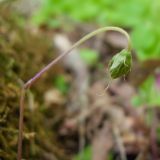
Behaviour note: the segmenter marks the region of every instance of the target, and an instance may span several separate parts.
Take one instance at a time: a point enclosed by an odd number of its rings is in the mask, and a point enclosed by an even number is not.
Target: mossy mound
[[[20,25],[19,25],[20,18],[17,13],[12,11],[9,6],[5,6],[1,4],[0,9],[0,76],[0,159],[9,160],[16,159],[17,145],[18,131],[19,109],[19,103],[20,89],[22,85],[23,81],[29,78],[35,74],[43,66],[48,62],[51,57],[53,58],[53,50],[52,46],[49,42],[44,35],[34,34],[29,31]],[[56,135],[53,125],[47,125],[49,120],[50,120],[51,116],[47,117],[48,113],[53,112],[53,116],[55,113],[55,111],[48,108],[41,108],[28,109],[26,104],[25,115],[24,119],[25,121],[24,136],[23,157],[27,159],[38,160],[42,159],[48,160],[55,159],[55,157],[60,160],[67,159],[63,150],[64,149],[60,149],[61,144],[56,140]],[[43,77],[44,85],[35,87],[34,88],[35,95],[41,94],[43,93],[39,91],[43,91],[48,80]],[[36,98],[36,102],[37,106],[42,106],[40,98]],[[62,110],[61,106],[59,110]]]

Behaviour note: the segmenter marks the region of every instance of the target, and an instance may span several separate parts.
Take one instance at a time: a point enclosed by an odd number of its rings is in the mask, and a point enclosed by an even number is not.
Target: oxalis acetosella
[[[24,103],[26,91],[28,89],[33,85],[36,80],[40,79],[43,74],[45,73],[61,60],[74,49],[79,46],[86,41],[92,37],[100,33],[107,31],[116,31],[121,33],[127,38],[128,44],[126,48],[112,57],[113,58],[109,61],[108,68],[109,74],[112,80],[126,75],[130,72],[132,63],[131,48],[131,41],[129,36],[127,32],[121,28],[117,27],[110,26],[108,27],[104,27],[96,30],[88,34],[81,39],[72,46],[72,47],[52,61],[41,70],[34,76],[24,84],[22,90],[21,89],[20,105],[20,109],[19,128],[18,143],[18,147],[17,160],[22,160],[22,148],[23,130],[23,126],[24,108]]]

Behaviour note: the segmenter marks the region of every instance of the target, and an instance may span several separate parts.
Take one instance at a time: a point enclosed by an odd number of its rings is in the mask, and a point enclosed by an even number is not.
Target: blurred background
[[[132,42],[132,52],[133,62],[131,72],[124,77],[113,80],[109,78],[107,67],[108,63],[112,56],[127,46],[126,38],[122,34],[112,31],[100,34],[92,38],[78,48],[74,50],[33,85],[31,89],[27,91],[27,96],[25,100],[23,158],[27,160],[160,160],[160,154],[160,67],[160,1],[158,0],[55,0],[0,0],[0,160],[11,160],[16,159],[17,149],[20,92],[22,85],[53,59],[60,55],[86,34],[98,28],[106,26],[116,26],[121,27],[130,34]],[[105,90],[108,84],[109,88]]]

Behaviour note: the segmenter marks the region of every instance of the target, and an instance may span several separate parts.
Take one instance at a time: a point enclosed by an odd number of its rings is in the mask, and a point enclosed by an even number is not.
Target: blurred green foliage
[[[83,151],[82,152],[82,153],[77,154],[74,158],[73,160],[90,160],[94,158],[92,158],[93,152],[91,146],[86,146],[88,147],[85,147]],[[108,157],[107,155],[107,160],[113,160],[113,154],[111,153],[109,153]]]
[[[156,107],[154,106],[160,106],[160,92],[157,86],[156,85],[156,81],[154,77],[152,76],[151,76],[147,78],[139,88],[139,90],[138,95],[133,98],[133,102],[132,100],[134,106],[139,106],[144,105]]]
[[[91,160],[92,158],[92,150],[91,146],[89,146],[85,148],[84,149],[82,152],[83,153],[80,153],[77,155],[76,156],[74,159],[75,160],[83,160],[81,159],[86,160]]]
[[[100,54],[96,53],[96,51],[89,49],[81,49],[80,52],[80,56],[84,61],[85,63],[91,67],[96,65],[98,63],[99,55]]]
[[[159,145],[160,143],[160,127],[159,125],[156,131],[157,131],[157,139]]]
[[[64,94],[66,94],[69,90],[69,85],[67,81],[66,80],[65,76],[61,75],[57,75],[57,77],[56,75],[53,81],[55,87]]]
[[[33,21],[38,25],[42,24],[46,24],[52,27],[60,27],[66,25],[62,23],[76,22],[79,23],[83,22],[88,23],[93,23],[98,24],[102,26],[111,25],[117,25],[123,27],[128,28],[132,30],[131,38],[132,38],[134,48],[137,50],[137,57],[141,60],[152,59],[160,57],[160,28],[159,30],[160,23],[159,19],[160,5],[160,0],[118,0],[120,1],[114,0],[86,0],[83,2],[80,0],[68,0],[70,1],[62,0],[43,0],[43,4],[41,8],[35,16],[34,15]]]

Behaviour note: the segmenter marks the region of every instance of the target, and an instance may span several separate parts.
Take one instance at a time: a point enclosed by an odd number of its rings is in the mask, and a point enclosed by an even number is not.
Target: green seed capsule
[[[118,53],[114,56],[113,57],[110,61],[108,66],[111,77],[111,78],[115,79],[124,75],[127,75],[131,69],[132,61],[132,57],[130,52],[124,49],[125,50],[123,50],[119,53]]]

